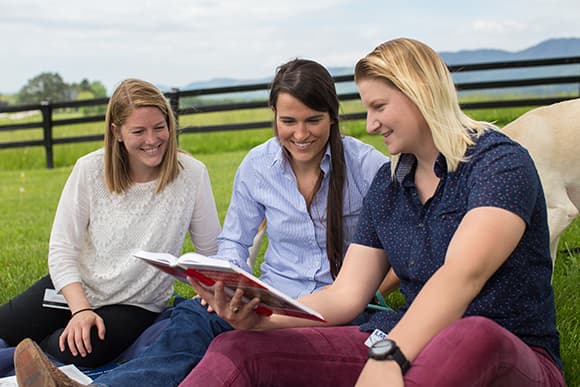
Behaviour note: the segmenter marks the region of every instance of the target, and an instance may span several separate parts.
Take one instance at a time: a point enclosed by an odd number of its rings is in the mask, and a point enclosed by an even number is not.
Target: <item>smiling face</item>
[[[314,166],[318,168],[330,136],[331,121],[329,113],[313,110],[291,95],[287,93],[279,93],[275,109],[277,135],[282,146],[289,152],[291,165],[295,168],[311,167]]]
[[[362,101],[367,110],[367,132],[371,134],[378,134],[382,136],[390,154],[395,155],[401,153],[421,153],[422,145],[428,145],[432,147],[433,139],[429,128],[418,108],[407,96],[386,82],[378,79],[366,78],[361,80],[357,84]]]
[[[169,130],[165,115],[157,107],[139,107],[132,111],[123,125],[119,128],[113,124],[112,129],[118,140],[123,143],[128,155],[130,172],[132,180],[136,182],[144,182],[156,179],[159,175],[161,163],[166,152],[169,135]]]

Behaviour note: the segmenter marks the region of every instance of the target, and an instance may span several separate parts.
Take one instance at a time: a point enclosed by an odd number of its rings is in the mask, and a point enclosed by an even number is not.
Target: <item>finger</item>
[[[87,327],[89,328],[84,328],[82,331],[82,337],[81,335],[82,342],[82,346],[85,352],[85,355],[81,354],[84,357],[87,353],[91,353],[92,351],[92,347],[90,338],[90,334],[92,327],[92,326]]]
[[[77,356],[78,354],[77,348],[74,339],[74,329],[72,332],[68,334],[67,339],[68,348],[73,356]]]
[[[98,333],[99,338],[102,340],[106,339],[105,338],[106,328],[104,322],[104,320],[100,317],[98,317],[96,322]]]
[[[213,298],[213,292],[209,289],[206,288],[202,285],[195,279],[191,277],[187,277],[188,280],[191,285],[197,294],[199,296],[203,299],[207,300],[206,301],[211,303]]]
[[[81,357],[86,357],[87,353],[84,345],[84,341],[83,336],[84,336],[82,327],[79,331],[75,332],[75,336],[74,341],[76,347]]]
[[[256,310],[261,301],[260,298],[256,297],[253,298],[253,299],[249,301],[245,306],[244,304],[244,312],[250,312],[257,313]]]
[[[237,288],[233,294],[231,299],[230,301],[230,305],[235,306],[239,306],[244,304],[245,303],[243,299],[244,293],[242,289],[238,288]]]
[[[61,335],[59,337],[59,348],[61,352],[64,352],[65,350],[65,342],[67,338],[68,332],[68,328],[65,328],[65,329]]]
[[[223,282],[219,281],[214,284],[214,300],[212,304],[215,310],[219,312],[220,311],[225,311],[230,309],[230,302],[229,298],[226,293]]]

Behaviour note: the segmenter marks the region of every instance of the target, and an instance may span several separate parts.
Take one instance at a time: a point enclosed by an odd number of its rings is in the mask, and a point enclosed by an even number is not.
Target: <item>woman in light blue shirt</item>
[[[246,262],[249,248],[262,221],[266,219],[269,244],[261,268],[263,280],[294,298],[313,292],[331,283],[338,272],[347,246],[353,236],[363,200],[376,172],[388,159],[373,147],[353,138],[341,136],[339,129],[339,102],[332,77],[324,67],[313,61],[296,59],[280,67],[272,84],[269,101],[275,116],[275,137],[250,151],[241,164],[235,177],[232,198],[218,242],[218,256],[251,271]],[[141,355],[105,374],[93,382],[98,385],[137,385],[160,386],[177,385],[202,358],[213,338],[233,328],[214,313],[210,313],[200,299],[191,299],[178,304],[172,314],[168,329]],[[46,367],[46,362],[39,362],[32,370],[54,376],[55,371]],[[29,346],[27,351],[34,351],[34,346]]]
[[[224,223],[223,231],[218,238],[218,255],[250,271],[246,261],[248,252],[262,219],[266,219],[266,230],[269,242],[261,267],[262,279],[288,294],[295,297],[311,293],[331,283],[341,262],[344,252],[354,233],[363,198],[378,167],[386,161],[385,157],[374,148],[351,137],[341,137],[338,130],[338,124],[334,124],[330,136],[336,135],[338,146],[343,148],[340,156],[334,158],[332,146],[324,144],[320,150],[320,154],[307,160],[313,166],[309,186],[307,172],[301,170],[297,173],[293,165],[296,161],[287,149],[279,135],[251,150],[242,162],[236,174],[231,202]],[[335,179],[342,179],[343,183],[335,184],[336,193],[331,191]],[[337,176],[332,173],[342,165],[343,172]],[[277,116],[278,132],[283,124]],[[326,251],[335,253],[332,258]],[[343,211],[337,211],[342,205]],[[334,219],[337,224],[330,224]],[[308,180],[304,184],[301,179]]]

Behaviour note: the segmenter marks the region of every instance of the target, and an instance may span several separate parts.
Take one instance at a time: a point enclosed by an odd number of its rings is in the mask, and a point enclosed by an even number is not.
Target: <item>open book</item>
[[[190,252],[183,255],[178,258],[168,253],[159,253],[143,251],[137,251],[132,255],[187,283],[186,277],[189,276],[196,279],[201,283],[209,287],[213,286],[216,281],[223,281],[226,292],[233,294],[236,288],[244,290],[244,298],[249,300],[257,296],[261,301],[255,310],[263,315],[279,314],[325,322],[327,322],[321,314],[293,299],[228,261],[210,258],[197,253]]]

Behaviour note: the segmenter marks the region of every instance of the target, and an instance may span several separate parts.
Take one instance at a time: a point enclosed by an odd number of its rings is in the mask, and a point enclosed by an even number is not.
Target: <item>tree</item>
[[[45,72],[38,75],[28,81],[26,85],[21,88],[18,94],[18,103],[23,104],[36,104],[43,100],[60,101],[65,101],[69,99],[70,95],[70,87],[66,84],[58,73]]]
[[[94,94],[95,98],[103,98],[107,97],[107,93],[106,88],[100,81],[93,81],[92,83],[91,81],[90,89],[93,94]]]

